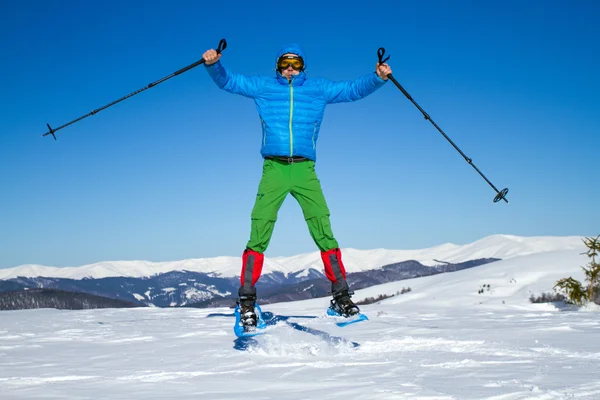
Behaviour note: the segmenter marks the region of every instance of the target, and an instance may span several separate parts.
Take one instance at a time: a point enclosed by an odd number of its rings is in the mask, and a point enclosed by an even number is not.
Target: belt
[[[264,158],[266,159],[273,160],[290,164],[297,162],[300,162],[309,160],[308,158],[300,156],[287,157],[285,156],[268,156]]]

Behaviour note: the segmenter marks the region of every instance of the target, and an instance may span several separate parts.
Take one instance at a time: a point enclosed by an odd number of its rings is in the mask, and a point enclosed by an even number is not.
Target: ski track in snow
[[[39,310],[3,312],[0,336],[0,391],[2,399],[68,398],[73,399],[163,399],[167,398],[252,399],[486,399],[490,400],[600,398],[600,347],[597,340],[600,330],[597,313],[510,311],[492,311],[479,307],[413,310],[388,304],[364,306],[371,320],[344,328],[337,328],[312,301],[307,308],[288,303],[262,307],[276,315],[294,316],[271,327],[266,335],[244,340],[236,339],[232,331],[231,309],[115,309],[76,311]]]

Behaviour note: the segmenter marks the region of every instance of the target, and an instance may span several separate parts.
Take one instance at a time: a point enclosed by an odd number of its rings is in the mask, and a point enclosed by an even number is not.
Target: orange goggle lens
[[[298,70],[298,71],[303,69],[304,65],[302,58],[298,57],[287,57],[283,58],[279,58],[277,65],[278,69],[282,69],[280,70],[287,69],[291,65],[294,70]]]

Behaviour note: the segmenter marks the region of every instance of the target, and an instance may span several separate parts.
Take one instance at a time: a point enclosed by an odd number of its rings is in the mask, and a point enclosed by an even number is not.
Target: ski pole
[[[431,118],[417,103],[410,95],[391,74],[386,75],[395,85],[421,112],[426,120],[429,120],[432,124],[448,141],[462,156],[479,174],[495,191],[496,195],[493,201],[497,202],[503,199],[506,203],[510,202],[506,199],[506,195],[508,192],[508,188],[505,188],[500,191],[495,187],[475,165],[472,161],[472,159],[466,156],[460,149],[442,130]],[[386,62],[390,57],[383,59],[386,50],[382,47],[378,49],[379,64]]]
[[[199,65],[203,64],[205,61],[203,58],[198,61],[187,66],[163,78],[151,83],[146,86],[127,95],[104,106],[94,110],[87,114],[82,116],[59,127],[54,129],[47,124],[49,131],[43,134],[42,137],[49,135],[52,135],[56,141],[55,133],[60,130],[81,120],[97,113],[107,108],[159,84],[173,77],[181,74]],[[225,39],[221,39],[217,48],[217,53],[221,53],[227,46],[227,43]]]

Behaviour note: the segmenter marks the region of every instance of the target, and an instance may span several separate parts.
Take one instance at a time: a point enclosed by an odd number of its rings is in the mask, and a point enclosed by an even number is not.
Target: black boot
[[[253,291],[244,290],[244,287],[240,287],[238,294],[239,296],[237,302],[239,308],[240,316],[240,320],[243,326],[245,331],[254,331],[257,325],[258,319],[257,315],[255,311],[256,295],[256,289],[252,286]]]
[[[350,317],[356,315],[360,313],[360,309],[351,299],[351,294],[354,293],[347,290],[342,291],[336,292],[333,293],[333,300],[331,300],[331,308],[341,315],[345,317]]]

